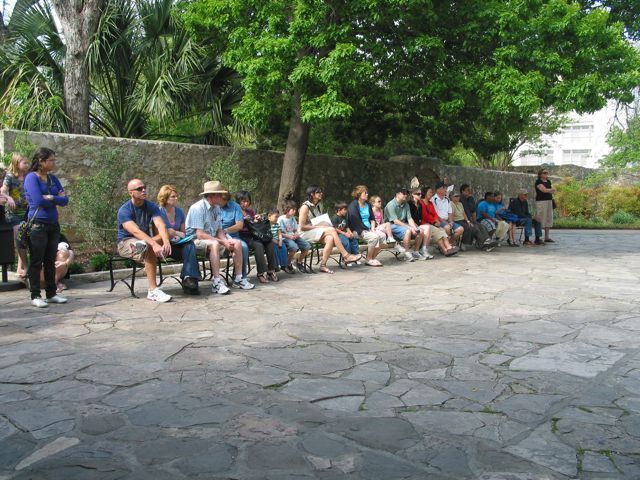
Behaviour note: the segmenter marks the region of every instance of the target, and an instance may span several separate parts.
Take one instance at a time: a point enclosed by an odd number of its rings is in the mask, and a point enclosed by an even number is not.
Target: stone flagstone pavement
[[[384,268],[357,267],[334,275],[282,275],[282,282],[220,297],[209,294],[186,298],[171,281],[165,290],[176,294],[174,303],[160,305],[129,297],[124,285],[107,294],[105,283],[75,285],[69,292],[70,303],[39,311],[28,306],[26,291],[0,294],[0,479],[313,479],[480,479],[484,480],[583,479],[640,479],[640,232],[553,231],[557,244],[539,248],[501,248],[489,254],[473,251],[454,258],[404,264],[383,255]]]

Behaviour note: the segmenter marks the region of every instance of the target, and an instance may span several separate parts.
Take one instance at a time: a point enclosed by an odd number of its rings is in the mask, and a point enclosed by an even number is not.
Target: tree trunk
[[[302,178],[304,163],[308,146],[309,139],[310,125],[302,121],[301,114],[301,99],[300,94],[297,90],[293,95],[292,100],[292,106],[290,122],[290,127],[285,151],[278,197],[278,208],[282,208],[282,204],[286,197],[292,195],[297,202],[300,198],[300,186]]]
[[[3,13],[4,12],[0,11],[0,42],[4,41],[5,38],[7,34],[7,30],[8,30],[5,24],[4,23]]]
[[[103,0],[54,0],[53,4],[59,17],[65,44],[64,81],[64,98],[65,112],[69,118],[70,133],[89,134],[90,130],[89,110],[90,102],[90,94],[89,71],[86,58],[90,43],[97,29],[103,6]]]

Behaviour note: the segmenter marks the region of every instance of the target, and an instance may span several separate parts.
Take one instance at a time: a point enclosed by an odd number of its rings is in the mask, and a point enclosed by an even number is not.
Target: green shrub
[[[110,257],[109,254],[103,252],[95,255],[90,258],[90,264],[94,271],[103,271],[108,270],[108,262]]]
[[[640,185],[625,187],[610,187],[602,197],[602,203],[600,211],[602,217],[609,218],[617,212],[626,212],[636,217],[640,217]]]
[[[612,223],[620,225],[629,225],[638,222],[638,218],[632,214],[625,211],[618,211],[613,214],[610,219]]]
[[[70,275],[85,273],[85,270],[84,265],[78,262],[72,262],[69,266],[69,274],[72,274]]]
[[[32,156],[36,149],[35,145],[31,141],[27,133],[25,132],[19,132],[16,137],[13,150],[8,151],[0,156],[1,162],[5,167],[9,165],[14,152],[18,152],[24,155],[31,161]]]
[[[591,219],[596,217],[599,209],[599,199],[602,192],[602,188],[593,188],[585,187],[579,182],[573,179],[567,181],[556,185],[556,192],[553,197],[557,203],[560,217],[579,217],[587,219]]]
[[[93,163],[92,175],[76,179],[73,185],[73,200],[70,204],[78,231],[88,246],[96,248],[104,252],[112,250],[116,238],[117,216],[118,207],[128,198],[124,187],[125,182],[124,175],[126,164],[124,160],[124,153],[119,149],[108,149],[88,148],[86,152],[87,158]]]
[[[246,177],[242,171],[238,163],[238,155],[234,151],[231,156],[226,157],[216,158],[210,165],[206,173],[208,179],[213,180],[217,180],[221,182],[228,188],[230,192],[236,192],[240,190],[245,190],[251,192],[255,191],[259,181],[254,177],[250,178]]]

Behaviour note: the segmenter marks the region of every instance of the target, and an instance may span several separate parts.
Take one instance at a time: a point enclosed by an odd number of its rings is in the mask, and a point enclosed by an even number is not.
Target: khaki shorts
[[[207,256],[207,250],[211,240],[194,239],[193,241],[196,248],[196,254],[198,255]],[[219,241],[217,242],[219,255],[221,256],[224,254],[225,248]]]
[[[386,239],[386,233],[379,231],[374,232],[369,230],[363,230],[361,237],[367,244],[369,248],[374,248],[381,247],[383,243]]]
[[[446,238],[447,238],[447,235],[444,229],[431,225],[430,228],[431,235],[429,244],[430,243],[432,245],[436,245],[441,239]]]
[[[147,244],[147,248],[143,253],[133,254],[132,250],[134,246],[134,243],[140,241],[134,237],[130,237],[124,239],[117,244],[117,250],[119,255],[126,258],[129,258],[137,262],[143,263],[150,251],[153,255],[153,251]]]

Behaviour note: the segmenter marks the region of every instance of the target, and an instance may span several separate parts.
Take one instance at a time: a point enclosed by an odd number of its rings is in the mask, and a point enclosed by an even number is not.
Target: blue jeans
[[[394,223],[391,223],[391,230],[393,235],[395,239],[399,241],[403,241],[407,230],[410,230],[410,228],[405,226],[401,226]],[[412,233],[411,238],[415,238],[416,234]]]
[[[542,228],[539,222],[535,221],[530,217],[525,217],[519,219],[516,224],[524,227],[525,235],[525,240],[528,240],[530,238],[532,231],[532,225],[535,230],[535,238],[537,239],[542,237]]]
[[[246,278],[248,274],[249,252],[249,248],[247,243],[243,240],[236,238],[235,239],[235,240],[239,240],[241,244],[243,258],[242,271],[242,278]]]
[[[310,250],[311,246],[309,242],[304,239],[299,237],[295,240],[293,240],[286,238],[283,239],[283,243],[286,247],[288,251]]]
[[[40,276],[41,270],[44,270],[44,274],[46,297],[50,298],[56,295],[55,270],[55,260],[59,241],[60,229],[59,224],[52,224],[37,222],[33,222],[30,236],[28,242],[28,250],[30,255],[30,259],[27,272],[31,293],[31,299],[38,298],[41,296],[40,284]]]
[[[181,278],[190,277],[200,281],[200,273],[198,261],[196,255],[196,247],[192,241],[179,245],[171,245],[172,250],[171,257],[178,261],[182,261],[183,265],[181,272]]]
[[[283,245],[279,247],[277,243],[275,243],[275,250],[278,263],[279,267],[286,267],[288,264],[288,257],[286,244],[285,244],[283,240]]]
[[[342,244],[348,253],[357,255],[359,252],[359,244],[357,238],[352,238],[350,239],[343,234],[339,233],[339,237]]]

